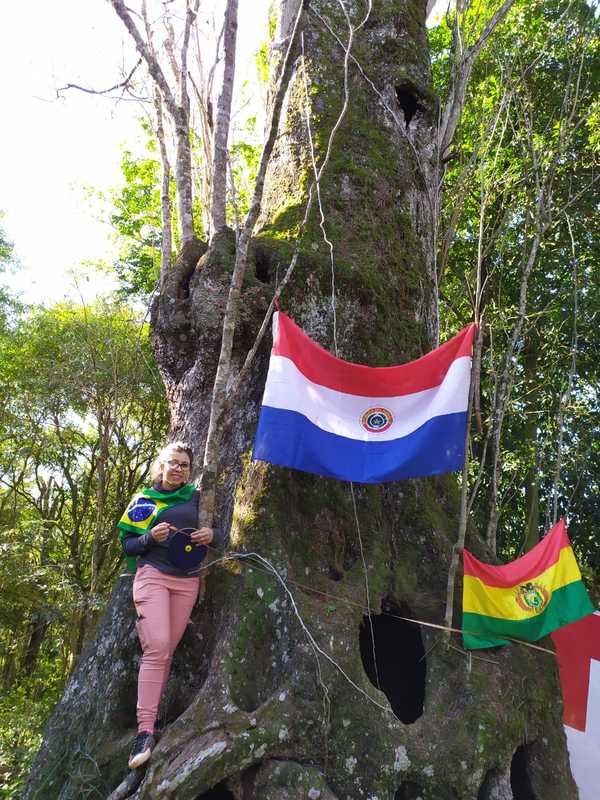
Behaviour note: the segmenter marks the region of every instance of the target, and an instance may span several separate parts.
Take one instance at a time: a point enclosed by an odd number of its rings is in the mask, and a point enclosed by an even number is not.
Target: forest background
[[[597,176],[600,133],[598,19],[594,6],[583,2],[516,2],[474,66],[460,126],[446,163],[437,252],[438,295],[441,338],[446,339],[484,309],[482,354],[472,431],[468,502],[471,528],[481,533],[502,560],[510,560],[531,546],[559,515],[568,515],[569,531],[588,586],[595,594],[600,580],[599,499],[600,467],[598,373],[600,361]],[[18,244],[0,232],[3,287],[0,296],[0,581],[0,794],[15,798],[39,741],[41,730],[104,606],[122,563],[113,528],[132,492],[146,481],[150,463],[170,424],[164,388],[150,349],[147,312],[161,274],[161,164],[150,85],[140,71],[112,93],[137,98],[146,153],[120,152],[122,183],[111,192],[91,192],[95,207],[112,228],[119,254],[99,266],[110,273],[117,289],[95,300],[70,300],[46,306],[25,303],[9,287],[18,269]],[[255,47],[256,91],[249,97],[253,82],[240,85],[237,103],[242,110],[230,141],[230,184],[226,220],[234,230],[247,211],[261,148],[261,105],[267,101],[268,45],[271,29]],[[212,58],[205,63],[195,99],[192,141],[197,236],[204,239],[208,226],[207,147],[211,132],[208,111],[213,94]],[[436,92],[442,99],[449,92],[453,28],[450,16],[429,29]],[[483,10],[473,2],[466,29],[479,25]],[[179,249],[177,213],[173,210],[173,254]],[[175,208],[174,179],[167,188]]]

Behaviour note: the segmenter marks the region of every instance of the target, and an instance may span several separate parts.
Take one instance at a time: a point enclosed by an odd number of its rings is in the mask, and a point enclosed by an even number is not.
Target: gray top
[[[148,564],[165,573],[182,577],[193,577],[197,574],[198,566],[187,572],[172,564],[168,556],[168,538],[163,542],[154,542],[149,531],[141,535],[130,532],[126,532],[124,539],[124,549],[127,556],[137,556],[137,567]],[[179,529],[186,528],[197,529],[200,492],[196,490],[187,502],[179,503],[168,508],[161,512],[155,521],[155,525],[166,522]],[[213,526],[214,538],[211,547],[218,548],[223,546],[225,538],[223,531],[217,526]],[[161,484],[153,487],[162,492],[167,492]]]

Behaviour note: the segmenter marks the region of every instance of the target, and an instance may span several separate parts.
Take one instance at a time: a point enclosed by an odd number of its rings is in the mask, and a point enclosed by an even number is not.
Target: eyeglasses
[[[171,469],[184,471],[188,471],[190,468],[190,462],[179,462],[176,460],[168,460],[166,463]]]

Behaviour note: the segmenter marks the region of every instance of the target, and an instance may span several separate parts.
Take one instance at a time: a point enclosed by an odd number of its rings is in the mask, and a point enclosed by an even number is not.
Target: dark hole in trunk
[[[395,87],[396,97],[405,117],[406,127],[408,128],[412,119],[422,108],[419,103],[419,95],[415,88],[409,83],[404,83]]]
[[[515,751],[511,762],[510,777],[510,783],[514,800],[538,800],[533,790],[528,770],[528,749],[527,745],[520,745]]]
[[[368,616],[364,615],[359,632],[359,641],[361,657],[365,671],[371,683],[385,693],[396,716],[405,724],[414,723],[423,713],[426,673],[426,664],[425,653],[419,626],[396,617],[412,617],[410,609],[386,603],[383,607],[387,613],[371,615],[371,626]]]
[[[423,791],[417,784],[411,781],[405,781],[399,787],[394,796],[394,800],[416,800],[423,797]]]
[[[271,278],[271,274],[273,270],[270,255],[266,252],[257,248],[254,255],[255,267],[255,277],[261,282],[266,284],[270,283]]]
[[[227,787],[224,781],[222,781],[211,789],[195,798],[195,800],[235,800],[235,796]]]

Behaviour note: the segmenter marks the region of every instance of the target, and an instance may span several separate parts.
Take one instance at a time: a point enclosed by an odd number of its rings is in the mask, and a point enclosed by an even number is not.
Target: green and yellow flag
[[[168,492],[161,492],[150,487],[144,489],[133,497],[117,525],[119,531],[119,539],[122,545],[126,533],[143,534],[151,528],[162,511],[175,505],[189,500],[196,489],[195,484],[187,484],[174,491]],[[135,571],[136,558],[126,556],[127,565],[131,573]]]
[[[588,596],[568,538],[565,522],[562,518],[536,546],[523,556],[507,565],[496,566],[480,562],[468,550],[463,551],[464,573],[463,596],[463,640],[465,648],[474,649],[498,646],[509,643],[503,637],[528,641],[535,641],[563,626],[590,614],[595,610]]]

